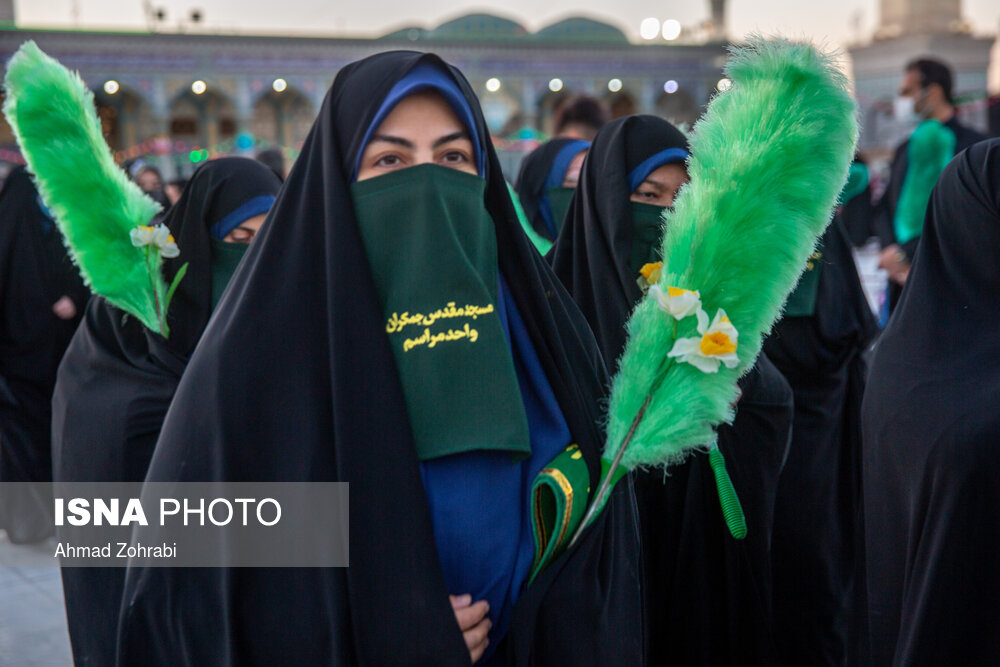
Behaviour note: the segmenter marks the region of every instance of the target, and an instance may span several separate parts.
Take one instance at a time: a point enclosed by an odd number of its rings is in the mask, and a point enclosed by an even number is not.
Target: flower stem
[[[631,442],[654,394],[662,384],[669,370],[673,360],[665,355],[660,362],[660,369],[636,415],[624,439],[600,484],[592,502],[570,542],[569,547],[573,546],[587,526],[598,512],[603,508],[604,503],[603,499],[610,491],[610,487],[623,457],[625,451]],[[676,341],[678,324],[675,319],[672,329],[672,339]]]
[[[150,279],[152,294],[153,294],[155,311],[161,334],[165,331],[165,324],[163,315],[161,310],[158,292],[151,259],[150,245],[146,245],[146,261]]]

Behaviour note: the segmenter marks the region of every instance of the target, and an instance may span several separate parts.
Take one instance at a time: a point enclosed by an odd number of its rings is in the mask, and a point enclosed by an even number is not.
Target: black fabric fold
[[[863,642],[863,593],[860,412],[867,370],[863,355],[877,328],[859,279],[846,232],[838,214],[823,236],[819,258],[815,305],[811,316],[783,316],[764,343],[764,350],[791,385],[796,403],[792,443],[779,487],[773,549],[776,633],[783,665],[826,665],[859,664]]]
[[[51,402],[58,364],[82,316],[89,294],[67,253],[59,230],[42,208],[38,193],[25,167],[16,167],[9,174],[0,193],[0,482],[52,482],[51,438],[50,434]],[[0,498],[0,529],[5,529],[12,542],[37,542],[53,532],[51,499],[22,487],[10,487]],[[70,297],[77,314],[70,319],[62,319],[53,312],[53,306],[63,296]]]
[[[1000,431],[1000,376],[995,371],[1000,352],[1000,338],[996,334],[996,305],[1000,292],[1000,139],[978,143],[959,155],[946,167],[931,195],[921,241],[899,305],[877,343],[862,410],[863,464],[867,581],[872,665],[994,665],[1000,652],[997,600],[1000,595],[1000,533],[996,532],[995,509],[1000,501],[996,480],[1000,466],[997,436]]]

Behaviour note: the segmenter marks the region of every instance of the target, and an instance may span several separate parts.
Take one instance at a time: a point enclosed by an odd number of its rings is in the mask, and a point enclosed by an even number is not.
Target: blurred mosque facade
[[[386,49],[434,51],[463,70],[482,101],[484,112],[507,171],[514,167],[522,154],[551,133],[556,106],[576,93],[600,98],[612,118],[633,113],[653,113],[679,124],[692,125],[723,81],[726,53],[725,0],[708,0],[710,18],[685,39],[633,42],[616,26],[581,17],[568,18],[531,33],[515,21],[487,14],[468,14],[430,29],[408,26],[373,39],[197,34],[170,32],[116,32],[17,28],[12,0],[0,0],[0,55],[5,61],[28,38],[73,70],[77,70],[94,93],[108,143],[121,161],[140,158],[159,164],[170,175],[187,175],[199,161],[224,154],[251,154],[274,147],[293,160],[337,71],[349,62]],[[901,130],[891,115],[904,63],[928,54],[946,61],[956,70],[956,90],[963,121],[985,131],[1000,110],[1000,97],[988,98],[987,75],[994,38],[974,37],[961,15],[961,0],[880,0],[881,23],[869,42],[849,48],[863,129],[860,148],[865,152],[882,153],[901,139]],[[0,163],[20,159],[10,130],[0,118]],[[991,129],[1000,135],[999,116]]]
[[[509,151],[514,159],[550,132],[556,106],[573,95],[586,94],[601,100],[612,118],[633,113],[655,113],[678,123],[693,124],[719,85],[725,60],[725,45],[721,39],[697,44],[633,44],[619,28],[585,18],[569,18],[532,33],[513,21],[486,14],[472,14],[449,21],[432,30],[404,28],[375,39],[342,39],[162,33],[119,33],[25,29],[0,29],[0,55],[5,61],[28,38],[72,70],[77,70],[94,93],[108,142],[120,160],[142,158],[158,163],[170,173],[187,174],[198,161],[222,154],[253,153],[266,148],[280,148],[288,158],[294,158],[337,71],[346,64],[376,52],[393,49],[431,50],[462,69],[481,98],[484,113],[502,156]],[[0,161],[16,148],[9,127],[0,127]],[[0,0],[0,22],[4,5],[12,0]]]

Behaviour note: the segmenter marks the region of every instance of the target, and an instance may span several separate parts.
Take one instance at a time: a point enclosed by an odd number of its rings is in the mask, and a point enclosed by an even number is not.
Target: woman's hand
[[[487,601],[481,600],[472,605],[471,595],[466,594],[459,596],[449,596],[450,601],[467,646],[469,650],[472,663],[476,663],[482,656],[489,643],[488,634],[492,624],[488,617],[489,605]]]
[[[74,302],[67,296],[63,296],[52,306],[52,310],[55,315],[61,319],[66,320],[72,319],[76,314],[77,311]]]

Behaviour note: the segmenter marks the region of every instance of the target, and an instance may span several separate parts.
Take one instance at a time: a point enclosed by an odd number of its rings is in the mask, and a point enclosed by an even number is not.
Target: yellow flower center
[[[174,237],[172,235],[168,235],[167,241],[170,243],[174,243],[175,241]]]
[[[153,231],[154,228],[152,226],[140,225],[139,228],[143,230],[152,231]]]
[[[668,297],[678,297],[691,292],[692,291],[684,289],[673,287],[672,286],[667,288]]]
[[[653,284],[658,282],[663,263],[664,262],[657,262],[653,263],[646,263],[640,270],[640,274],[645,278],[648,283]]]
[[[736,344],[732,341],[726,333],[720,331],[718,332],[704,334],[700,343],[700,350],[703,355],[708,356],[720,355],[735,352],[737,348]]]

